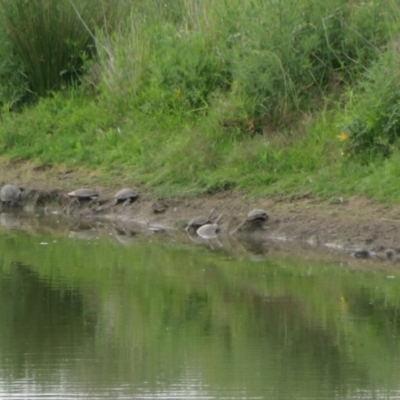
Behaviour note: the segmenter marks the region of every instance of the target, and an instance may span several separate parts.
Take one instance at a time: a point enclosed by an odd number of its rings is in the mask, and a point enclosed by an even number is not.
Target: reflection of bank
[[[235,247],[237,251],[240,247],[244,253],[247,254],[250,260],[256,262],[264,261],[269,250],[266,240],[257,240],[256,238],[248,237],[241,237],[240,239],[231,237],[231,239],[235,241],[234,245],[231,247]]]
[[[123,225],[118,225],[120,226],[114,226],[114,236],[116,240],[120,243],[124,245],[130,245],[134,243],[137,240],[138,232],[128,227]]]
[[[68,236],[70,238],[76,239],[87,240],[98,239],[99,237],[98,231],[93,229],[94,230],[88,230],[76,231],[72,231],[74,230],[69,231]]]
[[[21,222],[17,215],[6,213],[1,213],[0,216],[0,224],[5,227],[9,229],[14,229],[21,226]]]
[[[97,224],[94,221],[80,220],[75,222],[68,232],[68,237],[73,238],[85,240],[98,239],[100,234]]]

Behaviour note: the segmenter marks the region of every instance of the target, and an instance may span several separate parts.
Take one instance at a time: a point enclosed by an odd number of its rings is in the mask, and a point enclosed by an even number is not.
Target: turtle
[[[222,216],[222,214],[220,214],[214,223],[208,223],[203,225],[197,229],[197,234],[201,237],[205,239],[209,239],[216,238],[220,228],[218,224]]]
[[[99,196],[98,192],[92,189],[86,188],[81,188],[68,193],[68,197],[69,196],[75,200],[79,205],[80,201],[81,200],[97,200]]]
[[[168,206],[168,205],[165,201],[159,200],[158,201],[152,204],[152,209],[154,213],[158,214],[163,213],[167,210]]]
[[[260,209],[253,209],[247,214],[246,218],[236,229],[233,233],[246,232],[250,233],[253,232],[258,229],[263,229],[264,224],[269,218],[267,214],[264,210]]]
[[[0,193],[0,200],[2,203],[7,204],[11,206],[15,204],[21,197],[24,188],[15,186],[14,185],[6,184],[1,188]]]
[[[138,193],[131,189],[125,188],[126,189],[122,189],[115,194],[114,199],[113,205],[116,205],[122,202],[124,206],[128,205],[139,197]]]
[[[261,209],[252,209],[247,215],[247,221],[251,222],[252,221],[267,221],[269,217],[265,211]]]
[[[204,216],[199,216],[194,218],[190,220],[186,228],[186,231],[197,231],[200,227],[204,225],[209,224],[212,222],[211,218],[213,213],[215,209],[213,208],[210,213],[208,217]]]

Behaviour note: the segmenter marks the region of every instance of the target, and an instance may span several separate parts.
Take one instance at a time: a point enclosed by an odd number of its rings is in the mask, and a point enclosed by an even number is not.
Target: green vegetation
[[[0,125],[0,154],[13,158],[35,159],[46,164],[62,163],[97,169],[116,177],[121,176],[163,194],[194,194],[235,189],[258,193],[297,195],[307,192],[326,197],[359,193],[388,201],[400,200],[400,187],[396,184],[398,172],[398,133],[400,129],[400,106],[399,53],[400,12],[396,1],[300,0],[175,0],[165,3],[154,0],[120,1],[117,7],[109,0],[51,1],[0,0],[2,43],[0,47],[0,99],[2,106]]]

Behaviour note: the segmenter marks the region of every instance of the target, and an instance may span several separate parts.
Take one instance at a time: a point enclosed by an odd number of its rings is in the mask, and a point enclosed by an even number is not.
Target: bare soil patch
[[[379,203],[364,198],[356,197],[329,202],[309,197],[298,199],[255,197],[240,193],[225,192],[210,196],[204,196],[197,198],[175,198],[163,199],[161,204],[150,194],[138,188],[140,196],[137,201],[127,206],[112,206],[114,193],[123,187],[130,187],[129,183],[123,179],[118,182],[107,182],[101,173],[85,171],[81,169],[69,170],[61,166],[39,165],[24,161],[8,162],[3,159],[0,163],[1,181],[25,187],[22,204],[25,208],[42,207],[51,212],[57,212],[67,208],[70,201],[66,195],[70,191],[80,187],[92,187],[100,192],[100,204],[93,206],[82,205],[68,208],[71,215],[83,217],[97,217],[129,222],[139,222],[151,227],[182,230],[191,218],[201,215],[208,215],[211,209],[215,208],[215,215],[223,214],[221,221],[221,234],[232,234],[245,218],[248,212],[254,208],[264,209],[270,216],[263,229],[245,235],[244,242],[250,237],[256,241],[269,240],[298,248],[299,244],[308,251],[312,249],[319,251],[337,250],[357,258],[375,258],[395,261],[400,260],[400,206]]]

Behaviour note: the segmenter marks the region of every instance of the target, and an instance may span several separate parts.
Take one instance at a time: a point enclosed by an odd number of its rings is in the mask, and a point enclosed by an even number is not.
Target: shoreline
[[[256,197],[236,192],[224,192],[196,197],[181,197],[161,199],[167,206],[165,213],[154,212],[154,205],[159,199],[153,197],[150,193],[134,187],[139,193],[139,199],[129,205],[112,205],[115,193],[123,187],[131,187],[129,182],[123,181],[117,188],[115,182],[107,184],[107,176],[94,172],[89,172],[79,169],[65,171],[62,166],[47,168],[39,167],[30,162],[10,163],[3,159],[0,162],[0,170],[3,182],[25,186],[25,191],[22,200],[22,207],[26,210],[42,209],[49,213],[60,214],[70,201],[67,195],[68,191],[87,186],[87,182],[92,182],[91,187],[100,192],[100,203],[95,207],[90,207],[86,204],[74,206],[70,213],[71,218],[95,218],[139,225],[154,231],[166,229],[176,232],[183,232],[189,220],[200,215],[209,215],[211,209],[215,209],[214,216],[222,215],[220,224],[221,236],[228,235],[259,242],[270,241],[290,245],[301,244],[312,250],[318,249],[324,251],[335,250],[354,257],[396,261],[400,260],[400,245],[397,239],[400,235],[400,206],[376,202],[360,197],[354,197],[330,202],[307,196],[297,200],[274,197]],[[253,208],[264,209],[269,217],[263,229],[248,234],[230,235],[245,219],[248,212]],[[3,212],[7,212],[7,207],[3,205]]]

